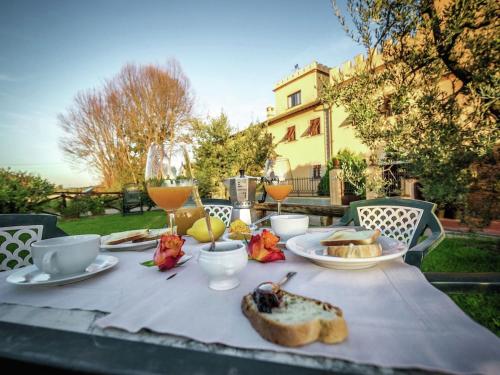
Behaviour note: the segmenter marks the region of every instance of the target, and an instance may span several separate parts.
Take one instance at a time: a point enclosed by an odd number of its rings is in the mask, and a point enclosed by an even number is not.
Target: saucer
[[[86,268],[85,272],[76,274],[68,275],[52,276],[39,270],[35,265],[24,267],[8,276],[6,281],[12,284],[25,286],[42,285],[62,285],[77,282],[91,277],[99,273],[114,267],[119,261],[117,257],[106,255],[98,255],[96,259]]]

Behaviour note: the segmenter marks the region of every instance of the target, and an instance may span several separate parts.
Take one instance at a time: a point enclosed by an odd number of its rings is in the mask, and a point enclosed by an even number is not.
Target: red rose
[[[261,234],[253,235],[248,246],[249,258],[265,263],[280,260],[285,260],[285,256],[282,250],[276,246],[279,241],[279,237],[274,235],[269,230],[264,229]]]
[[[182,247],[185,241],[181,236],[177,235],[163,235],[160,239],[159,243],[156,249],[154,256],[154,262],[158,267],[160,271],[167,270],[173,268],[184,254]]]

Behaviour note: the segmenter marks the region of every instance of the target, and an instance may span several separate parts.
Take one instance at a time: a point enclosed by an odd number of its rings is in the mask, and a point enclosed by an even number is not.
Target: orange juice
[[[275,200],[277,201],[281,201],[286,198],[293,188],[293,184],[274,185],[270,185],[266,184],[265,187],[266,192]]]
[[[147,188],[150,198],[159,206],[168,211],[171,211],[180,208],[187,200],[192,191],[193,186],[191,184],[186,186],[169,186],[149,187]]]

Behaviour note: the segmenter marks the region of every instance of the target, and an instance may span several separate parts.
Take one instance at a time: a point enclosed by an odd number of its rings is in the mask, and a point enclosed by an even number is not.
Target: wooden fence
[[[61,200],[60,207],[65,208],[67,207],[68,200],[72,200],[80,197],[103,196],[108,199],[104,199],[104,207],[106,208],[121,209],[117,207],[110,204],[124,197],[122,192],[86,192],[64,191],[57,191],[50,195],[48,199],[38,203],[34,208],[46,205],[47,203],[59,200]],[[49,212],[42,210],[41,212],[53,214],[60,216],[60,212]]]

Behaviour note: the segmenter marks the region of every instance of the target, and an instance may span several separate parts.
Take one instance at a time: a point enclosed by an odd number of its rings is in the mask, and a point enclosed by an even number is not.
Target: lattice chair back
[[[379,198],[375,199],[351,202],[349,209],[345,217],[340,220],[345,223],[353,220],[355,225],[360,225],[372,229],[379,229],[383,235],[389,237],[402,241],[411,248],[417,244],[419,238],[423,233],[429,224],[433,224],[436,219],[433,213],[435,209],[435,204],[425,201],[409,199],[391,198]]]
[[[409,249],[405,257],[406,263],[420,267],[425,255],[438,246],[445,236],[443,228],[439,220],[434,213],[436,207],[434,203],[420,200],[393,198],[379,198],[375,199],[351,202],[349,207],[345,214],[335,226],[347,226],[352,222],[357,226],[361,226],[372,229],[379,229],[384,236],[400,240],[408,245]],[[419,242],[420,238],[426,229],[430,231],[425,240]]]
[[[230,227],[229,226],[231,222],[231,219],[233,207],[230,205],[204,205],[204,208],[207,213],[211,216],[217,217],[221,219],[224,223],[226,227]]]
[[[415,236],[418,225],[420,223],[424,209],[419,208],[385,205],[372,206],[356,207],[360,225],[374,230],[377,229],[381,231],[382,235],[399,240],[409,246],[412,242]]]
[[[23,226],[0,227],[0,271],[4,271],[32,265],[31,244],[42,239],[43,231],[43,225],[29,225]]]

